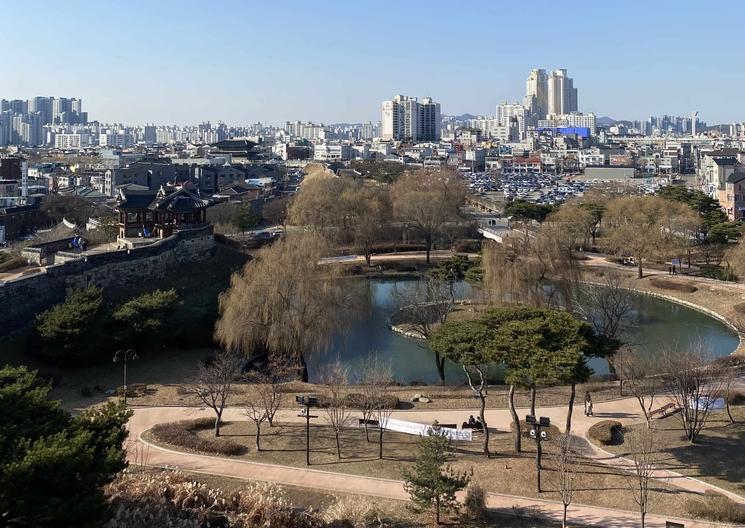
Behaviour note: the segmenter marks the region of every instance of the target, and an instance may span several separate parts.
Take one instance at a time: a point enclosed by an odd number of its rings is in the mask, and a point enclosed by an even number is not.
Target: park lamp
[[[550,419],[547,417],[541,417],[537,419],[535,415],[526,415],[526,423],[531,426],[530,437],[536,441],[536,465],[537,477],[536,481],[538,494],[541,492],[541,460],[542,452],[541,441],[548,439],[547,430],[550,425]]]
[[[306,466],[310,466],[310,433],[309,424],[311,419],[319,417],[316,415],[311,415],[309,409],[318,405],[318,397],[314,395],[302,396],[297,394],[295,397],[295,401],[302,406],[301,412],[298,416],[305,419],[306,424],[305,428],[306,432]]]

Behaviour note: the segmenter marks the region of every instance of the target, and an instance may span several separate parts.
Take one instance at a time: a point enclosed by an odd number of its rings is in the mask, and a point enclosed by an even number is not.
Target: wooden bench
[[[669,403],[657,409],[653,410],[650,414],[650,418],[664,418],[673,414],[679,411],[678,407],[673,403]]]
[[[369,419],[367,420],[360,418],[358,420],[358,426],[362,427],[363,426],[367,425],[368,426],[372,426],[377,427],[380,425],[379,424],[378,420],[371,420]]]

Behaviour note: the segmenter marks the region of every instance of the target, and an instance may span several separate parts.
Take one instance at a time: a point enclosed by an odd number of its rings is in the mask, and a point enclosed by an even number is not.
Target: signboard
[[[386,430],[421,436],[428,436],[432,427],[431,425],[410,422],[389,418],[386,423],[385,428]],[[472,441],[472,431],[468,429],[463,430],[441,427],[440,430],[444,432],[445,436],[452,440],[467,441]]]

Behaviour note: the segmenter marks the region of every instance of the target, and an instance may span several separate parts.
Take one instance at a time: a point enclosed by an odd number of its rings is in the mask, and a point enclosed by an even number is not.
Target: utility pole
[[[310,444],[309,423],[312,418],[316,418],[319,416],[310,414],[310,408],[317,406],[317,396],[296,396],[296,402],[300,404],[304,408],[301,408],[301,413],[297,416],[304,417],[306,422],[306,466],[310,466]]]
[[[530,433],[531,438],[535,439],[536,443],[536,460],[537,482],[537,492],[541,493],[541,474],[542,440],[548,439],[547,432],[543,428],[547,429],[550,425],[550,419],[547,417],[541,417],[537,420],[535,415],[526,415],[526,423],[531,426]]]
[[[118,350],[115,354],[113,358],[114,363],[121,361],[123,362],[123,396],[125,407],[127,403],[127,362],[139,359],[137,352],[133,349],[128,349],[126,350]]]

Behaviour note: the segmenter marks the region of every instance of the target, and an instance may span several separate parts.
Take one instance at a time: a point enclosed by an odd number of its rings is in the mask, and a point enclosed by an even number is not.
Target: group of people
[[[479,418],[475,418],[471,414],[467,422],[463,422],[462,427],[464,429],[470,429],[483,430],[483,424]]]

